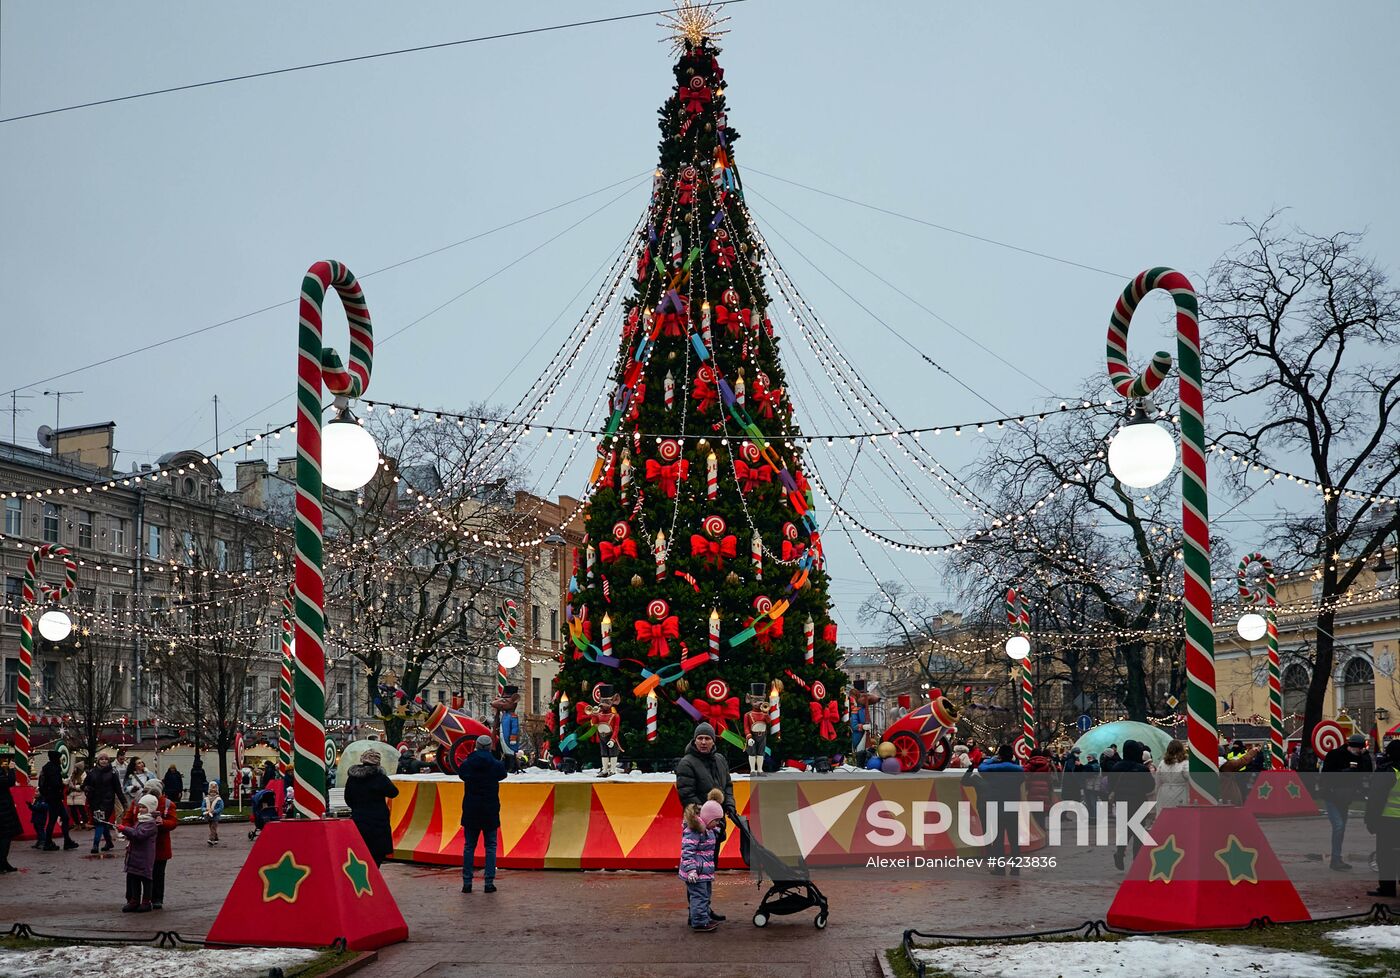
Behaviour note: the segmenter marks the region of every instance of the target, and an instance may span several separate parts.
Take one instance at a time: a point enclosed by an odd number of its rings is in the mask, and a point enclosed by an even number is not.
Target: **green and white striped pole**
[[[297,382],[297,463],[296,470],[294,743],[295,805],[303,817],[322,818],[327,810],[325,708],[325,601],[323,571],[322,406],[323,387],[338,397],[357,398],[366,392],[371,376],[373,346],[371,321],[359,282],[349,270],[336,261],[319,261],[304,276],[300,294]],[[348,367],[334,350],[323,345],[322,307],[327,290],[333,287],[339,295],[348,320],[350,339]]]

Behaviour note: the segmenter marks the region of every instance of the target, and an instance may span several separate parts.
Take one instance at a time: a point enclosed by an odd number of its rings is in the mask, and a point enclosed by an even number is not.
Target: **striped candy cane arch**
[[[323,563],[322,406],[323,388],[338,397],[356,398],[364,394],[370,382],[373,346],[371,321],[361,288],[351,271],[336,261],[320,261],[310,267],[303,279],[300,296],[297,382],[297,441],[294,606],[295,610],[294,749],[295,800],[298,811],[307,817],[322,818],[326,812],[324,594]],[[334,288],[339,295],[348,320],[350,339],[348,367],[336,351],[323,345],[322,309],[327,289]]]
[[[14,740],[16,777],[17,784],[27,785],[32,772],[30,766],[30,735],[32,720],[33,619],[30,610],[41,603],[57,603],[73,591],[77,578],[77,564],[68,550],[58,545],[46,544],[36,549],[28,559],[22,583],[22,597],[19,669],[17,680],[16,711]],[[38,564],[44,557],[63,561],[64,569],[64,581],[53,589],[38,579]]]
[[[1131,316],[1144,296],[1158,288],[1171,295],[1176,308],[1182,471],[1183,538],[1189,768],[1198,791],[1215,797],[1215,781],[1212,776],[1218,769],[1217,697],[1215,675],[1206,469],[1198,307],[1195,291],[1186,276],[1170,268],[1155,267],[1138,274],[1119,297],[1110,320],[1107,336],[1107,370],[1114,388],[1124,398],[1145,398],[1163,382],[1173,361],[1167,352],[1156,352],[1148,368],[1136,377],[1128,364],[1126,345]]]
[[[516,602],[512,599],[508,599],[498,609],[498,650],[510,644],[518,623]],[[496,694],[498,698],[505,695],[505,688],[508,683],[508,672],[505,667],[498,662],[496,681]]]
[[[1022,734],[1015,744],[1016,755],[1023,761],[1028,758],[1036,744],[1034,688],[1031,666],[1031,657],[1028,655],[1020,661],[1021,708]],[[1025,597],[1014,588],[1008,588],[1005,603],[1008,626],[1013,634],[1018,634],[1029,639],[1030,623],[1028,602]]]
[[[1242,604],[1255,605],[1264,602],[1267,631],[1269,704],[1271,756],[1272,770],[1285,770],[1285,743],[1282,710],[1281,673],[1276,616],[1277,597],[1275,576],[1272,562],[1257,551],[1242,558],[1237,569],[1238,594]],[[1248,579],[1248,570],[1252,564],[1257,564],[1263,572],[1263,588],[1251,584]]]
[[[294,718],[293,695],[293,618],[294,586],[290,584],[281,602],[282,611],[281,624],[281,651],[282,655],[279,691],[278,759],[280,768],[284,773],[291,769],[293,762],[293,722]]]

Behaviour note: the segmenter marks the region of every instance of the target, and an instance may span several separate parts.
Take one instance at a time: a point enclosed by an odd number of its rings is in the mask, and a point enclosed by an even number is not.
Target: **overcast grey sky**
[[[750,201],[778,256],[868,380],[906,424],[940,424],[1032,409],[1102,368],[1104,324],[1124,281],[866,211],[759,175],[759,170],[972,233],[1120,274],[1168,263],[1198,278],[1239,235],[1227,222],[1288,206],[1290,220],[1315,231],[1369,230],[1368,249],[1392,269],[1400,252],[1396,180],[1399,9],[1394,3],[888,4],[755,0],[733,6],[722,58]],[[291,417],[295,333],[291,304],[118,363],[43,382],[59,372],[293,298],[307,264],[331,256],[364,274],[651,169],[655,161],[655,112],[672,82],[661,31],[647,18],[299,72],[0,124],[0,388],[81,390],[63,406],[63,423],[115,420],[124,465],[176,448],[213,446],[212,395],[219,395],[223,445]],[[655,1],[491,4],[76,3],[0,0],[0,117],[228,75],[660,7]],[[623,240],[646,201],[641,187],[510,269],[383,344],[374,361],[373,396],[451,408],[486,398],[513,404],[597,287],[589,276]],[[463,246],[365,280],[378,336],[403,328],[604,204],[621,187]],[[842,542],[829,538],[844,639],[858,633],[853,610],[874,585]],[[1045,386],[1035,385],[876,281],[793,223],[786,210]],[[797,254],[798,250],[986,400],[923,365]],[[933,562],[868,549],[877,575],[903,575],[936,598],[948,592]],[[1135,363],[1169,342],[1166,302],[1144,306],[1131,336]],[[54,417],[51,398],[20,401],[20,442]],[[828,430],[818,383],[804,392],[806,430]],[[539,354],[508,374],[529,343],[542,336]],[[329,316],[331,343],[344,347],[343,318]],[[971,442],[947,449],[951,465],[966,463]],[[897,517],[915,507],[892,492],[888,507]],[[582,470],[558,488],[581,489]]]

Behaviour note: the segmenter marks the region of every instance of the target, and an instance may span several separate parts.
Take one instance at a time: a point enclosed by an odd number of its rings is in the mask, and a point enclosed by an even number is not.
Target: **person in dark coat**
[[[463,828],[463,893],[472,893],[474,857],[478,836],[484,840],[484,861],[485,893],[496,892],[495,883],[497,842],[500,818],[499,782],[508,777],[505,765],[491,754],[492,738],[486,734],[477,738],[475,751],[459,766],[458,773],[464,784],[464,791],[461,823]]]
[[[12,840],[22,833],[22,825],[17,812],[11,791],[16,783],[17,774],[11,763],[9,754],[0,756],[0,874],[14,872],[18,870],[9,863],[8,857]]]
[[[1136,740],[1126,740],[1123,746],[1121,757],[1110,771],[1110,791],[1113,803],[1126,805],[1125,809],[1114,809],[1122,819],[1130,817],[1134,810],[1155,794],[1155,780],[1150,769],[1144,761],[1145,746]],[[1126,845],[1120,845],[1115,848],[1114,863],[1118,870],[1124,870],[1126,859]],[[1134,858],[1141,847],[1141,840],[1134,834],[1132,840]]]
[[[175,765],[171,763],[162,779],[164,797],[177,805],[184,792],[184,781],[183,777]]]
[[[62,824],[63,850],[77,849],[78,845],[70,836],[70,820],[67,807],[67,785],[61,769],[61,753],[56,750],[49,750],[47,761],[40,772],[37,788],[39,796],[43,799],[49,810],[41,837],[44,851],[56,851],[59,847],[52,841],[55,827]]]
[[[1329,751],[1324,758],[1318,783],[1318,787],[1331,828],[1330,868],[1337,871],[1345,871],[1353,868],[1342,859],[1342,850],[1350,806],[1355,799],[1361,795],[1366,783],[1366,777],[1353,777],[1349,775],[1370,775],[1375,768],[1368,748],[1368,738],[1361,734],[1352,734],[1346,744]]]
[[[682,809],[691,805],[702,806],[711,790],[717,788],[724,794],[723,806],[727,815],[732,818],[737,814],[731,776],[726,758],[717,751],[714,727],[706,721],[696,725],[692,741],[675,768],[676,783]]]
[[[1007,802],[1020,802],[1025,778],[1023,767],[1016,761],[1013,746],[1005,743],[999,747],[995,756],[984,760],[977,768],[980,780],[976,781],[979,807],[987,812],[985,817],[988,821],[995,817],[996,833],[986,849],[986,855],[990,857],[1010,856],[1013,861],[1011,874],[1019,877],[1019,869],[1013,862],[1020,854],[1019,821],[1005,806]],[[988,870],[994,875],[1004,875],[1006,871],[1003,866],[991,865]]]
[[[359,830],[377,866],[394,851],[389,818],[388,800],[398,795],[398,790],[381,767],[379,752],[368,749],[361,754],[359,762],[348,769],[344,797],[346,805],[350,808],[352,819]]]
[[[271,760],[267,760],[264,764],[259,785],[260,789],[266,789],[273,780],[277,779],[279,775],[276,767]]]
[[[1393,740],[1387,746],[1376,773],[1372,775],[1371,784],[1365,815],[1365,825],[1376,837],[1376,856],[1379,881],[1376,889],[1368,891],[1368,896],[1394,900],[1397,896],[1397,882],[1400,878],[1400,740]]]
[[[118,808],[125,800],[118,775],[106,753],[98,753],[97,761],[84,782],[84,787],[94,824],[94,835],[91,852],[97,854],[100,842],[104,840],[103,851],[111,851],[114,847],[111,824]]]
[[[207,792],[209,781],[202,762],[202,757],[197,754],[194,759],[191,770],[189,787],[190,801],[202,807]]]

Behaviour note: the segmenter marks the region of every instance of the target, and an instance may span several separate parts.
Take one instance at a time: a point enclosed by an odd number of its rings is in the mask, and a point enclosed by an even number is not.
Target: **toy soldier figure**
[[[605,778],[620,773],[619,756],[621,749],[621,718],[616,708],[621,699],[620,695],[614,693],[612,686],[605,684],[600,684],[595,687],[594,696],[598,704],[590,710],[590,716],[597,729],[600,753],[600,777]]]
[[[743,717],[743,728],[746,741],[746,752],[751,776],[764,777],[763,765],[769,721],[768,704],[763,683],[751,683],[747,703],[750,708]]]
[[[520,698],[518,687],[513,685],[503,686],[502,695],[490,702],[493,713],[492,733],[508,771],[515,771],[517,756],[520,746],[520,720],[515,714]]]

